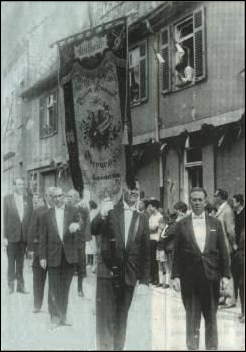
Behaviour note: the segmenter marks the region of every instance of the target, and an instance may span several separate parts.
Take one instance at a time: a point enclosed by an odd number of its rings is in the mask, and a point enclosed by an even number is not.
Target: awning
[[[239,109],[221,114],[220,114],[190,122],[190,123],[181,124],[176,126],[160,130],[160,139],[164,139],[173,137],[178,136],[182,133],[187,132],[189,133],[196,132],[202,129],[202,126],[206,124],[208,125],[212,125],[215,127],[221,126],[235,122],[239,122],[244,114],[244,109]],[[153,131],[141,135],[133,136],[133,145],[139,145],[137,144],[147,143],[151,138],[155,137],[156,133],[157,132]]]

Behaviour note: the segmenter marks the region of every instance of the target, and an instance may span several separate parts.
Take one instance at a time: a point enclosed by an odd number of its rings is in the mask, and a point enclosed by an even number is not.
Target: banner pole
[[[125,99],[125,103],[124,120],[123,125],[124,123],[123,130],[123,137],[122,144],[127,145],[129,144],[129,139],[128,122],[129,124],[127,113],[128,115],[128,70],[129,70],[128,66],[129,62],[128,63],[129,57],[129,52],[128,33],[128,29],[127,16],[126,18],[126,23],[125,21],[126,29],[126,80]]]
[[[61,121],[62,139],[62,145],[66,147],[66,143],[65,126],[65,120],[64,122],[65,113],[64,108],[62,112],[62,106],[61,102],[63,101],[64,102],[62,91],[62,88],[60,80],[60,74],[61,62],[59,46],[60,45],[56,44],[57,49],[58,63],[58,70],[57,74],[58,84],[58,89],[59,97],[58,95],[59,100],[58,107],[59,108],[58,111],[61,117],[60,121]],[[66,154],[66,159],[67,157],[67,148],[65,148]]]

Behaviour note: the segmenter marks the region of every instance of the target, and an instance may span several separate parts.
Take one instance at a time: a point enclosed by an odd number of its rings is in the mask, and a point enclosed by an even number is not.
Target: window
[[[41,98],[40,101],[40,137],[43,138],[49,137],[57,132],[57,93],[56,91],[51,93],[47,96]]]
[[[144,42],[129,51],[129,76],[130,98],[130,106],[133,107],[140,104],[142,102],[147,100],[147,44],[148,43]]]
[[[189,201],[188,199],[188,195],[192,187],[203,187],[203,177],[202,156],[202,148],[198,146],[193,146],[185,149],[184,158],[185,173],[184,174],[184,187],[185,195],[184,193],[185,201],[187,202]]]
[[[166,27],[161,32],[160,43],[162,56],[165,62],[162,65],[161,85],[163,93],[174,91],[190,86],[203,79],[206,75],[205,52],[204,20],[204,19],[204,8],[196,9],[193,13]]]
[[[32,193],[32,194],[40,192],[39,191],[38,176],[38,172],[36,171],[33,171],[29,172],[29,188]]]

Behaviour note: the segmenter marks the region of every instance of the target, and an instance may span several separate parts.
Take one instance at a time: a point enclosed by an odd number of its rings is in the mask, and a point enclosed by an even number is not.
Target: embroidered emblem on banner
[[[92,187],[93,191],[100,196],[106,193],[111,195],[119,193],[120,189],[125,173],[124,148],[122,144],[122,124],[118,81],[116,67],[110,55],[106,55],[100,66],[95,71],[84,70],[78,63],[74,65],[72,78],[73,86],[73,93],[75,112],[75,121],[78,140],[79,155],[80,165],[83,165],[83,175],[87,181]]]

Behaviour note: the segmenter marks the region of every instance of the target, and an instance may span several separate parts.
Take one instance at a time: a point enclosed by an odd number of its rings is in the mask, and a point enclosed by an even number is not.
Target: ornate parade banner
[[[92,30],[83,33],[75,37],[73,41],[66,42],[59,45],[60,61],[60,77],[64,92],[66,133],[70,164],[71,174],[74,186],[79,192],[83,193],[83,183],[89,184],[92,192],[100,199],[109,196],[113,199],[119,198],[126,172],[125,151],[122,141],[123,135],[123,124],[129,117],[129,112],[127,95],[128,91],[126,81],[126,24],[125,19],[121,19],[116,22],[106,24],[101,28],[97,27]]]

